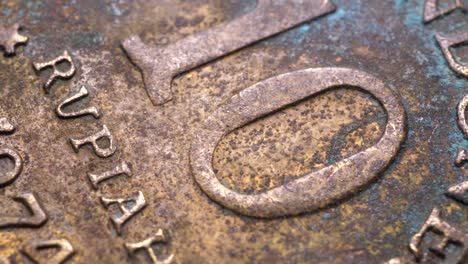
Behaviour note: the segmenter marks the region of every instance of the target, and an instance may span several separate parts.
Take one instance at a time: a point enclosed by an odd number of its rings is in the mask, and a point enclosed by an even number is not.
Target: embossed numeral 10
[[[328,13],[335,10],[335,5],[329,0],[291,0],[287,1],[267,0],[258,0],[258,5],[255,10],[230,22],[209,29],[209,30],[192,35],[172,44],[165,46],[151,47],[144,44],[136,35],[123,41],[123,47],[133,62],[142,70],[145,84],[148,94],[154,105],[164,104],[172,99],[171,82],[174,76],[221,57],[261,40],[281,32],[299,24]]]
[[[295,215],[316,210],[338,201],[362,188],[382,173],[393,160],[397,154],[406,136],[406,129],[405,112],[398,96],[381,81],[368,73],[352,69],[332,67],[334,68],[315,68],[286,73],[258,83],[242,91],[219,106],[202,124],[193,141],[190,156],[192,171],[196,181],[204,192],[215,201],[233,210],[250,216],[261,217],[275,217]],[[315,94],[340,86],[348,86],[358,87],[371,94],[380,101],[388,116],[388,122],[383,136],[375,145],[348,158],[343,159],[322,169],[308,173],[296,180],[262,193],[256,194],[243,194],[225,187],[217,177],[212,167],[213,152],[221,138],[233,130],[243,126],[274,111]]]

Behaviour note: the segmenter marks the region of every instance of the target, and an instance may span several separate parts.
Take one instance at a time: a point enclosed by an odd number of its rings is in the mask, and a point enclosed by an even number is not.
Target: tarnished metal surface
[[[445,255],[446,248],[449,243],[459,243],[463,246],[468,245],[468,234],[453,227],[445,221],[441,220],[440,215],[440,209],[434,208],[429,217],[421,229],[418,233],[414,235],[411,241],[410,246],[411,251],[415,253],[417,259],[423,263],[432,262],[434,261],[432,257],[427,253],[422,251],[420,245],[421,244],[426,232],[430,229],[434,229],[436,233],[437,232],[442,233],[443,238],[440,242],[436,242],[430,246],[431,250],[435,251],[438,255]],[[448,263],[460,263],[462,262],[467,251],[466,249],[463,249],[461,254],[459,254],[456,256],[447,256],[444,261]]]
[[[468,143],[465,132],[467,110],[463,100],[468,93],[466,32],[468,27],[466,1],[374,0],[292,1],[308,6],[292,18],[290,12],[274,9],[265,25],[281,25],[269,30],[239,28],[229,36],[218,35],[214,44],[200,42],[185,45],[163,61],[154,61],[154,49],[168,49],[213,32],[222,34],[228,25],[256,12],[259,3],[288,5],[288,1],[222,0],[120,0],[40,1],[7,0],[0,3],[1,46],[6,50],[4,32],[14,24],[22,25],[21,35],[30,38],[25,45],[16,46],[15,55],[0,57],[0,148],[19,155],[2,155],[0,163],[0,205],[0,263],[30,263],[34,261],[64,263],[368,263],[465,262],[468,215],[464,188],[467,179]],[[150,59],[148,65],[159,65],[165,86],[148,81],[144,67],[133,57],[128,45],[136,36],[145,44],[138,52]],[[257,197],[286,188],[277,200],[291,207],[276,207],[272,201],[256,208],[229,199],[233,197]],[[354,168],[340,165],[381,145],[381,149]],[[296,184],[308,180],[326,179],[322,193],[314,183]],[[339,167],[338,173],[326,178],[322,172]],[[160,63],[181,63],[166,69]],[[322,72],[311,79],[306,73]],[[239,43],[229,43],[230,37],[239,39]],[[256,34],[244,40],[245,32]],[[313,5],[328,2],[326,8]],[[181,60],[180,55],[197,60]],[[388,136],[393,142],[382,143]]]
[[[184,72],[233,52],[253,43],[286,30],[292,27],[333,11],[336,7],[328,0],[259,0],[255,10],[230,22],[190,36],[175,43],[160,47],[151,47],[144,44],[138,36],[134,36],[125,40],[122,45],[129,56],[143,72],[145,84],[148,94],[155,105],[163,104],[172,99],[171,83],[174,77]]]
[[[71,244],[67,240],[63,239],[57,239],[55,240],[32,240],[24,247],[23,252],[32,260],[37,263],[60,264],[67,260],[74,254],[74,250]],[[51,257],[49,256],[40,256],[39,251],[43,249],[51,249],[58,248],[59,252]]]
[[[201,188],[212,198],[228,208],[246,215],[258,217],[274,217],[292,215],[313,211],[322,208],[338,201],[361,189],[368,184],[392,162],[401,146],[406,135],[405,126],[405,112],[399,100],[392,91],[385,87],[381,81],[366,73],[345,68],[315,68],[281,75],[256,84],[246,89],[219,106],[204,122],[196,133],[192,147],[190,160],[193,174]],[[388,122],[383,135],[379,142],[364,151],[355,154],[324,168],[304,175],[283,185],[259,194],[241,194],[226,187],[217,177],[212,168],[213,154],[218,143],[227,133],[244,126],[270,113],[315,94],[341,86],[350,86],[357,87],[371,94],[381,102],[387,114]]]
[[[426,0],[426,3],[424,9],[424,22],[429,22],[439,17],[439,16],[446,15],[460,8],[460,9],[464,9],[464,6],[462,0],[454,0],[454,3],[448,7],[444,8],[438,6],[438,0]]]
[[[6,55],[14,55],[15,53],[15,48],[17,45],[26,43],[29,39],[27,37],[20,34],[19,33],[20,26],[17,22],[11,26],[1,25],[0,28],[0,45],[3,49]]]
[[[458,62],[456,57],[453,54],[450,49],[462,44],[468,41],[468,30],[459,34],[454,34],[449,36],[441,35],[437,35],[436,38],[438,42],[442,49],[442,51],[447,59],[449,64],[452,69],[461,75],[468,76],[468,66]]]

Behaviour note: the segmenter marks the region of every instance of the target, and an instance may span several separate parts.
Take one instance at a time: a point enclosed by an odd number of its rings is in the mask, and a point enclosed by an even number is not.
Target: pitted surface
[[[1,146],[14,148],[24,159],[23,173],[12,184],[0,189],[0,215],[27,215],[27,209],[9,198],[25,191],[35,191],[48,214],[48,222],[39,229],[6,228],[0,230],[0,256],[22,256],[17,251],[33,238],[60,238],[69,240],[76,252],[70,263],[136,263],[146,260],[144,254],[130,258],[122,245],[148,238],[161,228],[167,230],[166,243],[154,246],[164,257],[173,254],[180,263],[307,263],[311,260],[324,263],[364,263],[382,262],[397,256],[409,255],[408,244],[413,234],[417,233],[435,206],[439,206],[445,219],[462,227],[468,226],[467,207],[443,195],[449,187],[462,182],[468,171],[454,165],[458,148],[468,148],[468,143],[457,124],[456,111],[459,102],[466,95],[467,79],[451,70],[433,35],[466,29],[466,14],[458,11],[427,24],[423,22],[424,1],[334,0],[336,11],[177,76],[172,82],[173,100],[156,108],[147,95],[141,73],[131,62],[120,46],[121,41],[136,34],[149,45],[173,43],[195,33],[203,31],[252,11],[257,6],[254,0],[228,1],[209,0],[181,1],[82,0],[79,5],[62,1],[2,1],[0,22],[11,25],[18,21],[24,28],[22,33],[30,38],[27,45],[17,47],[15,57],[0,57],[0,117],[8,117],[16,129],[14,134],[0,135]],[[372,185],[340,202],[312,213],[276,219],[259,219],[240,215],[214,202],[198,187],[190,169],[189,151],[192,140],[204,120],[229,98],[260,81],[288,72],[319,67],[346,67],[370,73],[399,95],[408,115],[408,138],[396,160]],[[380,139],[387,121],[373,99],[358,91],[344,89],[313,96],[303,103],[283,110],[292,121],[307,123],[306,128],[280,118],[283,111],[226,135],[214,155],[214,164],[218,177],[230,188],[248,193],[258,193],[278,186],[311,170],[311,166],[324,166],[374,145]],[[148,204],[146,209],[123,229],[124,237],[117,236],[98,196],[130,196],[135,189],[143,189]],[[38,77],[31,64],[60,55],[66,48],[78,67],[75,77],[68,81],[57,81],[46,96],[42,87],[47,72]],[[112,158],[104,160],[96,157],[87,146],[76,155],[69,143],[70,138],[80,138],[100,130],[105,123],[115,136],[119,151]],[[308,130],[320,136],[316,142],[320,156],[316,164],[304,165],[289,157],[297,150],[288,151],[281,135],[308,134]],[[97,121],[91,116],[70,120],[60,120],[55,113],[56,106],[84,85],[88,88],[89,96],[69,107],[70,111],[94,105],[102,111],[102,117]],[[94,191],[87,178],[87,172],[104,172],[123,160],[132,165],[133,177],[117,177]],[[275,128],[277,137],[251,154],[264,137],[248,134],[262,126]],[[246,161],[259,164],[250,165],[265,175],[248,181],[250,172],[239,173]],[[268,155],[272,147],[279,166],[271,169],[268,159],[253,159]],[[466,61],[468,50],[464,46],[455,48],[458,60]],[[320,134],[321,126],[333,124],[334,137]],[[304,148],[304,164],[315,156],[314,150]],[[303,107],[312,103],[310,116],[300,117]],[[232,161],[242,147],[248,149],[238,162]],[[306,137],[298,137],[296,145],[305,146],[310,143]],[[321,106],[336,110],[321,112]],[[271,184],[257,183],[269,179]]]

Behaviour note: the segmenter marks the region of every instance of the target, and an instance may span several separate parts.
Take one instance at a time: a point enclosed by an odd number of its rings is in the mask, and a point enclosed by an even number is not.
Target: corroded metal
[[[99,174],[93,173],[88,173],[88,177],[94,189],[98,189],[98,184],[99,184],[104,181],[108,180],[114,177],[121,175],[132,176],[133,174],[128,163],[124,162],[121,163],[114,168],[113,169]]]
[[[38,201],[35,195],[31,193],[24,193],[14,197],[14,200],[24,205],[31,215],[29,216],[4,216],[0,217],[0,228],[10,227],[40,227],[46,222],[48,218],[46,213],[42,205]]]
[[[260,82],[255,85],[244,90],[221,105],[204,121],[194,140],[191,152],[191,164],[195,179],[202,189],[214,200],[233,210],[247,215],[259,217],[274,217],[292,215],[313,211],[338,201],[356,192],[376,178],[394,159],[403,142],[406,135],[405,126],[405,112],[397,96],[380,81],[367,73],[345,68],[317,68],[288,73]],[[367,149],[319,170],[304,175],[300,178],[283,185],[262,193],[250,195],[239,193],[226,187],[221,183],[212,169],[213,155],[216,147],[223,136],[237,128],[244,126],[276,110],[313,95],[338,86],[352,86],[357,87],[371,94],[381,102],[388,116],[388,122],[383,135],[379,142]]]
[[[420,247],[425,234],[430,231],[438,232],[442,234],[442,238],[433,245],[430,246],[430,249],[443,256],[445,256],[448,263],[461,263],[468,251],[468,233],[459,230],[440,218],[440,211],[438,208],[434,208],[429,217],[422,227],[420,231],[413,236],[410,243],[410,248],[416,255],[416,257],[424,263],[431,261],[425,252],[423,253]],[[448,246],[449,242],[461,243],[462,251],[455,256],[446,256],[446,249]]]
[[[4,149],[0,149],[0,158],[4,158],[11,159],[13,162],[13,169],[3,173],[0,176],[0,186],[3,186],[10,183],[16,179],[19,175],[20,174],[23,167],[23,161],[20,155],[14,150],[6,148],[2,148]]]
[[[15,53],[15,48],[17,45],[24,44],[28,41],[28,37],[22,35],[18,32],[21,27],[18,23],[16,23],[11,26],[7,26],[0,24],[0,47],[3,47],[3,49],[6,55],[14,55]]]
[[[80,117],[86,115],[91,115],[96,119],[100,118],[101,115],[99,111],[96,107],[91,107],[77,111],[67,112],[64,111],[63,108],[70,104],[71,104],[83,98],[84,97],[88,96],[89,92],[85,86],[82,86],[78,92],[70,97],[66,99],[60,104],[58,105],[56,109],[57,115],[63,118],[71,118]]]
[[[466,10],[462,1],[463,0],[454,0],[454,4],[449,7],[444,9],[440,9],[438,6],[438,0],[426,0],[425,2],[424,15],[424,22],[427,23],[432,21],[438,17],[441,16],[449,14],[457,9]]]
[[[412,1],[352,0],[314,1],[200,0],[107,0],[103,1],[7,0],[0,3],[0,25],[21,24],[29,41],[12,55],[0,57],[0,118],[0,143],[0,148],[14,151],[22,160],[22,170],[13,178],[18,160],[5,154],[0,161],[0,221],[0,263],[52,262],[55,254],[69,248],[65,263],[135,264],[160,262],[187,263],[466,263],[465,241],[468,213],[465,188],[468,172],[468,149],[466,100],[468,80],[462,68],[467,65],[468,51],[465,39],[468,14],[460,8],[445,12],[455,6],[468,6],[467,0]],[[136,35],[144,45],[138,50],[159,72],[147,74],[126,44],[131,43]],[[407,139],[400,145],[404,133],[392,133],[393,144],[382,143],[395,120],[400,120],[406,111]],[[224,35],[226,29],[247,18],[268,20]],[[262,14],[260,7],[265,4],[287,7]],[[267,197],[279,189],[278,202],[291,207],[278,207]],[[435,19],[425,23],[424,12],[430,6]],[[149,76],[165,78],[164,86],[148,80]],[[157,62],[156,51],[172,49]],[[245,197],[252,205],[237,201],[230,197]],[[378,146],[391,146],[366,157]],[[192,38],[202,42],[181,45]],[[327,178],[323,171],[338,170]],[[236,100],[245,104],[235,109]],[[211,45],[207,40],[222,41]],[[265,196],[264,201],[251,198]]]
[[[464,43],[468,42],[468,30],[466,30],[455,34],[447,35],[436,35],[436,38],[451,68],[456,72],[468,78],[468,66],[457,60],[451,49],[455,47]]]
[[[458,124],[464,135],[468,137],[468,122],[466,116],[466,114],[468,110],[468,94],[466,95],[465,95],[458,105],[457,113],[458,119]]]
[[[151,237],[143,241],[135,243],[126,243],[125,246],[128,252],[133,255],[134,254],[138,251],[142,250],[147,251],[148,255],[149,255],[152,262],[152,263],[157,264],[169,264],[174,263],[175,258],[174,255],[170,255],[165,259],[161,260],[157,257],[155,252],[153,248],[153,244],[158,243],[164,243],[166,242],[166,238],[164,233],[163,230],[159,229],[154,236]]]
[[[287,1],[281,0],[259,0],[256,9],[250,13],[225,24],[214,27],[204,32],[198,33],[177,42],[164,47],[151,47],[144,44],[138,36],[133,36],[125,40],[122,45],[133,62],[142,70],[147,91],[154,105],[163,104],[172,99],[171,83],[174,77],[184,72],[228,54],[239,49],[317,17],[333,11],[335,7],[331,0],[292,0]]]
[[[121,212],[120,214],[111,216],[111,220],[116,229],[117,233],[121,234],[122,227],[126,222],[130,220],[134,215],[144,209],[147,205],[146,201],[142,192],[140,191],[132,196],[135,198],[126,199],[118,198],[111,198],[101,197],[101,201],[103,205],[107,208],[115,203],[117,205]],[[127,205],[131,203],[133,205]]]
[[[0,133],[13,133],[15,131],[15,127],[9,120],[9,119],[3,117],[1,118],[0,119]]]
[[[468,204],[468,195],[467,197],[468,191],[468,181],[466,181],[461,183],[450,187],[447,192],[447,196],[448,195],[463,202],[463,203]]]
[[[29,258],[33,260],[37,263],[61,264],[68,260],[75,252],[70,242],[64,239],[55,239],[51,240],[33,240],[29,242],[22,250]],[[53,257],[45,257],[41,256],[40,251],[43,250],[51,249],[55,251],[58,247],[58,252],[53,255]]]
[[[42,71],[49,68],[53,69],[52,73],[44,84],[44,88],[47,93],[51,86],[56,80],[61,79],[67,80],[74,76],[76,69],[69,54],[66,49],[62,54],[56,58],[49,61],[43,62],[37,62],[33,63],[33,66],[36,71]],[[67,70],[60,70],[57,65],[62,62],[68,62],[70,65]]]

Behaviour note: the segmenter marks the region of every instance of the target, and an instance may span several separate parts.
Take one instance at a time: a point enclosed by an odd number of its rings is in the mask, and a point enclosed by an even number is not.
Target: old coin
[[[359,1],[331,0],[172,0],[34,1],[8,0],[0,2],[0,99],[0,263],[466,263],[468,259],[468,118],[468,2],[464,0],[363,0]]]

